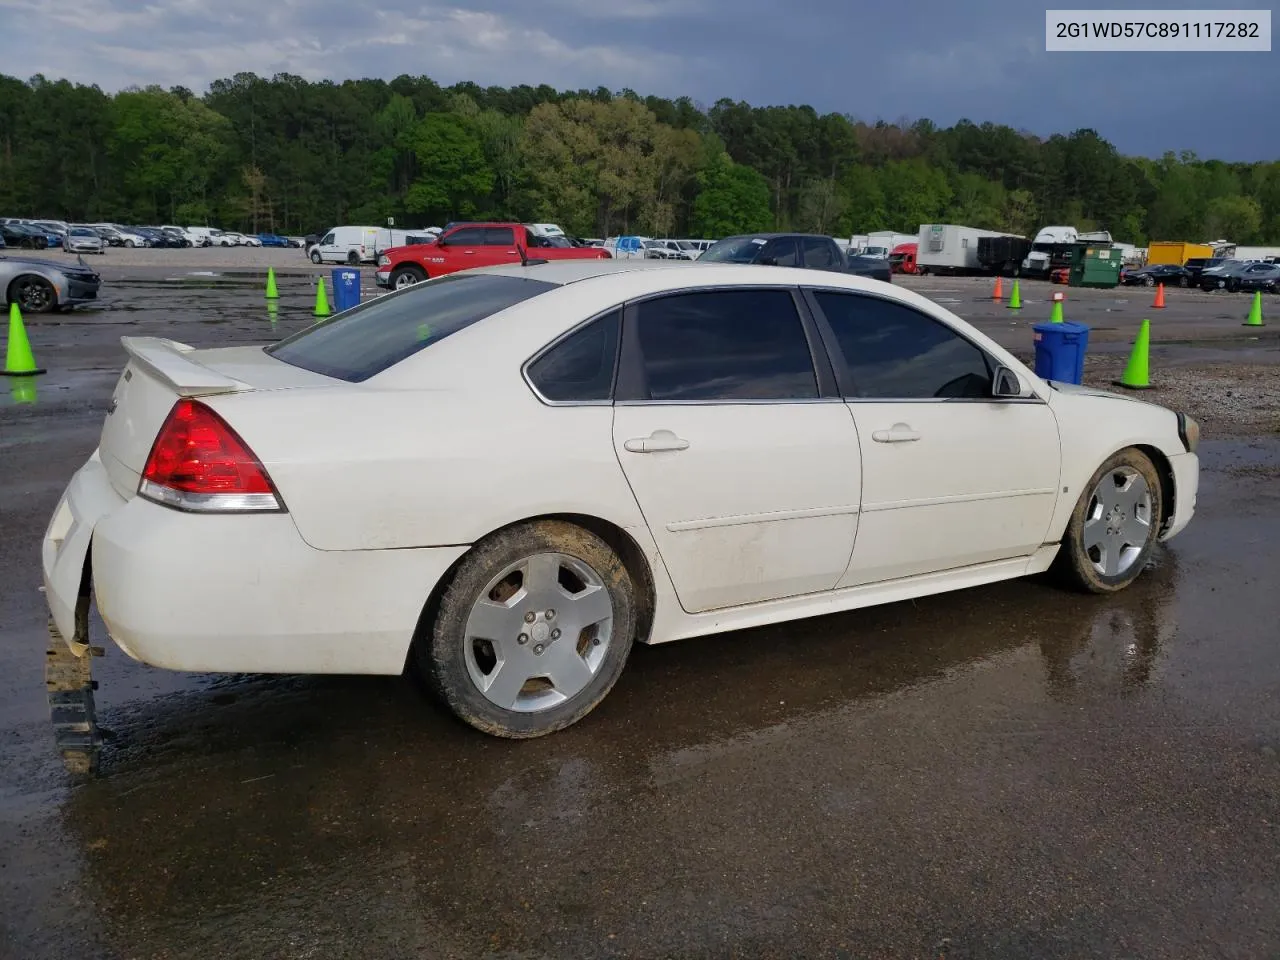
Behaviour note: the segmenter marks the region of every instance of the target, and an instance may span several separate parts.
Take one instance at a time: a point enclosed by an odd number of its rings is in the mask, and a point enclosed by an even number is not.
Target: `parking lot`
[[[614,692],[586,721],[548,739],[506,743],[474,734],[433,705],[409,679],[190,677],[142,667],[111,646],[98,666],[100,722],[110,731],[101,780],[69,787],[53,749],[41,674],[48,612],[40,591],[39,540],[66,481],[93,448],[122,359],[120,335],[165,336],[198,346],[273,341],[310,324],[316,274],[296,250],[112,251],[95,264],[106,278],[99,308],[28,319],[28,337],[46,374],[23,387],[0,382],[0,761],[0,959],[201,957],[959,957],[1270,956],[1280,950],[1274,892],[1280,885],[1280,650],[1274,640],[1280,556],[1280,298],[1267,297],[1268,327],[1244,328],[1245,297],[1171,289],[1166,309],[1152,310],[1150,289],[1081,290],[1024,282],[1021,312],[992,301],[990,279],[906,278],[902,284],[935,299],[1027,358],[1054,291],[1066,294],[1066,316],[1092,328],[1087,381],[1105,387],[1119,374],[1141,319],[1153,320],[1151,400],[1189,411],[1205,428],[1197,518],[1135,586],[1114,597],[1082,597],[1038,581],[1016,582],[810,621],[637,650]],[[271,312],[262,294],[267,263],[277,267],[282,298]]]

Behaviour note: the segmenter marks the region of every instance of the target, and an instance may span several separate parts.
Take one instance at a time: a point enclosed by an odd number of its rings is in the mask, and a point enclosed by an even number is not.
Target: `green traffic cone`
[[[13,400],[16,404],[33,405],[37,402],[37,379],[33,377],[25,377],[19,376],[11,379],[11,395]]]
[[[1051,313],[1050,322],[1059,324],[1064,322],[1062,299],[1055,299],[1053,305]]]
[[[1011,296],[1007,308],[1016,310],[1021,309],[1021,302],[1019,280],[1015,278],[1013,282],[1013,286]]]
[[[269,321],[273,329],[274,329],[277,323],[279,310],[278,304],[273,300],[267,302],[267,312]]]
[[[1134,344],[1130,357],[1120,380],[1115,384],[1128,389],[1150,389],[1149,370],[1150,320],[1144,318]]]
[[[10,303],[9,324],[5,367],[0,374],[11,376],[30,376],[44,374],[45,370],[36,366],[30,344],[25,329],[21,313],[17,303]]]
[[[324,278],[322,276],[317,278],[317,289],[314,313],[315,317],[328,317],[331,312],[328,302],[325,287]]]
[[[268,271],[266,289],[265,295],[267,299],[272,300],[278,299],[279,296],[276,279],[273,268],[269,266]]]
[[[1262,307],[1262,297],[1261,292],[1259,289],[1255,294],[1249,313],[1244,325],[1251,326],[1263,326]]]

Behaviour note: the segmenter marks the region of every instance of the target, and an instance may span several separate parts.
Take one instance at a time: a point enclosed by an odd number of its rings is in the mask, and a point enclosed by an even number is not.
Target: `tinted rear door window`
[[[484,229],[484,243],[488,246],[514,246],[514,234],[512,228],[508,227],[493,227]]]
[[[611,398],[621,327],[621,310],[598,319],[572,334],[544,353],[528,366],[529,380],[545,399],[555,402],[580,402],[607,401]]]
[[[269,354],[282,361],[324,375],[352,382],[361,382],[454,333],[518,303],[556,288],[554,284],[515,277],[449,275],[373,300],[302,331],[266,349]]]
[[[789,290],[734,290],[681,294],[642,302],[635,307],[636,334],[642,357],[643,381],[639,398],[660,401],[791,400],[817,398],[818,390],[809,344]]]
[[[819,291],[815,297],[831,328],[844,359],[852,389],[848,396],[861,399],[910,399],[991,398],[992,374],[984,351],[943,324],[910,307],[877,297]]]

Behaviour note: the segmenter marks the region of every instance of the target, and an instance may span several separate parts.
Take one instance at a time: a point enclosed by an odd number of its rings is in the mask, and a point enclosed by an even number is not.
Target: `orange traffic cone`
[[[1002,288],[1002,277],[997,276],[994,286],[993,295],[993,300],[997,302],[1001,301],[1003,297]]]
[[[1164,284],[1160,283],[1157,288],[1157,292],[1153,304],[1153,308],[1165,308],[1165,295]]]

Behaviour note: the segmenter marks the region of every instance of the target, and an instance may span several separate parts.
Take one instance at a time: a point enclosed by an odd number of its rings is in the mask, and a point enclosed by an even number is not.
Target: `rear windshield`
[[[361,382],[387,369],[433,343],[516,304],[555,288],[555,284],[520,277],[454,274],[433,280],[364,303],[285,339],[266,349],[269,354],[282,361],[316,373],[351,382]]]

